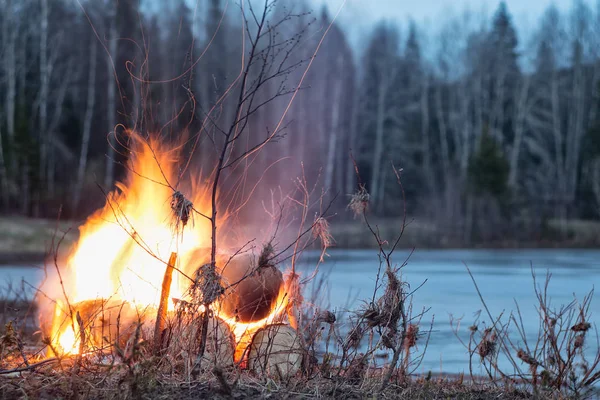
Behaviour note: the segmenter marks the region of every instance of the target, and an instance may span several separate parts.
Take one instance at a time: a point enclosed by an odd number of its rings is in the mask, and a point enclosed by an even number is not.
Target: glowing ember
[[[197,249],[210,248],[211,238],[210,221],[205,218],[188,214],[190,207],[182,194],[186,194],[196,210],[206,215],[210,214],[210,187],[197,180],[189,182],[187,187],[179,183],[177,192],[172,188],[179,181],[177,163],[179,155],[178,148],[170,146],[156,140],[146,140],[132,133],[133,144],[126,182],[117,184],[118,189],[108,195],[105,206],[90,217],[80,229],[80,239],[68,258],[62,272],[64,293],[68,299],[56,288],[61,286],[57,281],[52,284],[56,294],[56,302],[50,337],[54,348],[60,352],[68,353],[77,352],[79,347],[79,330],[77,321],[73,321],[73,305],[96,299],[103,299],[123,303],[155,318],[166,264],[171,252],[177,252],[177,264],[170,290],[170,298],[186,299],[191,282],[185,275],[192,276],[195,270],[209,260],[209,252],[200,253]],[[221,318],[228,323],[237,340],[236,359],[240,357],[255,331],[266,324],[274,322],[284,311],[287,303],[285,288],[282,284],[277,302],[273,304],[271,313],[264,319],[247,323],[236,322],[235,317],[219,313],[218,303],[213,307]],[[174,193],[178,196],[175,203],[185,205],[179,214],[174,211]],[[169,311],[173,310],[174,304],[169,300]],[[91,343],[99,347],[107,343]]]

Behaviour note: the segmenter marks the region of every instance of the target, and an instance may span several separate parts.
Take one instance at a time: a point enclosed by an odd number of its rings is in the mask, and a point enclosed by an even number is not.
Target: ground
[[[224,389],[211,374],[205,374],[196,381],[189,383],[168,382],[164,379],[151,379],[134,382],[125,376],[120,379],[113,377],[88,374],[74,374],[66,371],[61,373],[54,372],[26,373],[20,376],[4,377],[0,376],[0,400],[22,398],[42,399],[69,398],[102,399],[201,399],[205,398],[218,399],[298,399],[302,398],[363,399],[463,399],[467,400],[488,399],[510,400],[534,397],[516,389],[497,388],[491,385],[469,385],[450,380],[414,380],[406,385],[390,384],[380,395],[375,396],[380,381],[373,379],[352,383],[344,379],[300,378],[284,382],[256,377],[246,371],[237,376],[237,383]],[[229,382],[233,382],[234,375],[226,377]]]

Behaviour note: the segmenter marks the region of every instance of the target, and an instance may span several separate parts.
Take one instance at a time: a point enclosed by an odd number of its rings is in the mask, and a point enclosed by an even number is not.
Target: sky
[[[502,0],[347,0],[339,16],[339,20],[355,45],[361,45],[362,37],[372,24],[382,19],[394,20],[401,26],[412,18],[420,25],[426,27],[435,27],[437,21],[445,19],[450,15],[458,15],[467,8],[473,11],[480,12],[487,16],[492,15]],[[531,34],[531,29],[535,26],[538,19],[549,5],[553,3],[562,11],[568,10],[574,0],[505,0],[520,34],[525,37]],[[345,0],[311,0],[318,10],[324,3],[333,16],[338,10]],[[583,0],[591,5],[594,0]]]

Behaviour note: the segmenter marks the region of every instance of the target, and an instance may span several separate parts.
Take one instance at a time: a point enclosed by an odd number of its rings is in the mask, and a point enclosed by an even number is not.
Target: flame
[[[155,139],[145,139],[135,133],[131,133],[133,145],[128,166],[128,173],[125,182],[117,184],[117,189],[106,196],[106,203],[81,226],[79,240],[67,258],[61,282],[53,285],[63,287],[62,300],[56,300],[50,338],[54,349],[67,354],[77,352],[79,347],[78,326],[73,315],[73,304],[98,299],[125,302],[139,310],[154,310],[155,317],[161,293],[161,287],[168,258],[172,251],[177,253],[177,266],[170,289],[170,298],[185,299],[191,282],[180,271],[191,277],[196,268],[209,261],[209,253],[199,254],[197,250],[211,248],[211,228],[209,219],[196,215],[174,236],[174,213],[171,207],[174,184],[189,191],[181,190],[193,204],[195,210],[207,215],[211,213],[210,186],[198,180],[190,180],[186,188],[179,180],[177,160],[180,155],[180,149]],[[283,314],[287,301],[283,284],[277,302],[273,305],[271,314],[262,320],[244,324],[236,322],[234,317],[218,314],[230,327],[237,341],[236,360],[243,352],[257,329],[274,321]],[[174,310],[174,305],[170,300],[169,311]],[[218,226],[224,221],[221,216]],[[217,303],[213,309],[218,310]]]
[[[280,287],[277,299],[273,304],[270,312],[268,316],[260,320],[254,321],[247,323],[239,323],[234,316],[219,315],[229,326],[236,340],[236,345],[234,359],[237,362],[243,359],[246,351],[250,344],[256,331],[267,325],[279,322],[287,309],[288,301],[288,289],[285,284]]]

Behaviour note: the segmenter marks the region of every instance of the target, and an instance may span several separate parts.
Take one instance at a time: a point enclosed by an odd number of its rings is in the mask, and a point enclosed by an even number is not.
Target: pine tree
[[[519,74],[518,59],[518,51],[517,53],[518,41],[516,31],[513,25],[512,20],[505,2],[500,3],[493,19],[492,29],[488,37],[489,45],[492,51],[491,65],[497,68],[502,68],[506,70],[508,75],[512,77]]]
[[[486,130],[481,136],[478,150],[470,159],[468,171],[469,179],[473,193],[476,195],[482,195],[489,194],[499,199],[508,193],[508,181],[509,165],[500,145],[497,142]]]

